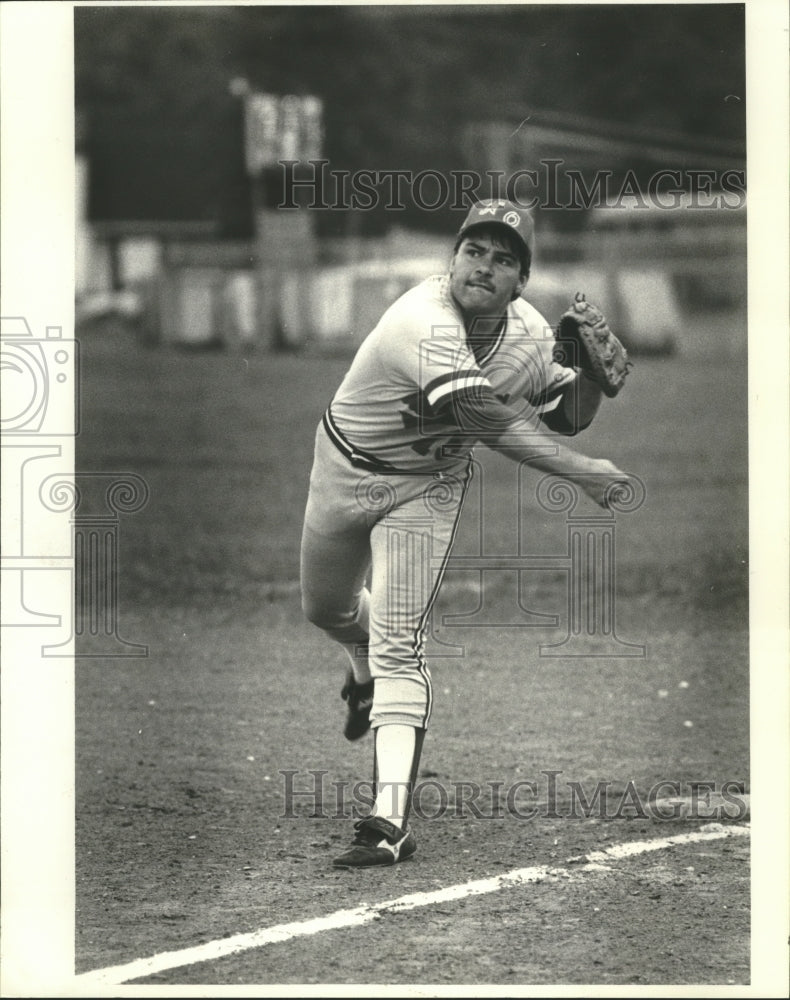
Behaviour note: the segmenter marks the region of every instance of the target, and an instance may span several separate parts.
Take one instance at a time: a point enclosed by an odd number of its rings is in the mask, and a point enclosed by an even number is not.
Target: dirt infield
[[[123,330],[106,328],[82,335],[83,432],[78,439],[78,471],[136,472],[151,488],[147,507],[122,521],[119,533],[119,629],[125,640],[148,645],[147,658],[77,660],[77,973],[85,973],[242,934],[538,866],[537,880],[404,911],[384,910],[362,926],[333,926],[309,936],[172,966],[134,981],[163,985],[280,984],[595,985],[749,984],[749,836],[675,842],[665,849],[582,864],[577,859],[624,845],[746,825],[749,784],[748,539],[747,399],[731,358],[683,370],[676,358],[638,358],[626,393],[606,407],[578,447],[609,457],[643,481],[646,499],[639,509],[616,518],[616,625],[621,647],[602,654],[589,634],[560,656],[539,653],[568,635],[567,517],[534,501],[536,479],[492,455],[480,455],[480,491],[465,512],[456,554],[557,556],[552,571],[452,568],[434,613],[432,669],[436,703],[423,757],[415,860],[385,871],[335,872],[329,858],[350,836],[353,807],[363,804],[372,753],[369,739],[352,746],[341,738],[343,657],[301,619],[297,582],[297,549],[315,425],[346,365],[345,359],[144,350]],[[687,803],[675,813],[655,807],[665,798]]]

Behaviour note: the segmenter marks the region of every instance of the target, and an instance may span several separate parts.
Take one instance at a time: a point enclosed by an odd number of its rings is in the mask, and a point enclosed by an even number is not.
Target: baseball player
[[[449,556],[472,470],[472,445],[481,441],[512,459],[575,482],[597,503],[605,507],[611,488],[626,477],[608,460],[590,458],[570,449],[559,436],[576,434],[590,424],[601,402],[602,386],[586,374],[555,360],[556,343],[549,323],[521,297],[528,280],[534,245],[533,221],[527,212],[505,200],[491,200],[473,205],[457,236],[448,273],[427,278],[392,304],[361,346],[318,428],[301,544],[302,602],[305,616],[344,648],[349,660],[342,695],[347,704],[345,737],[354,741],[373,728],[375,802],[368,817],[356,822],[353,843],[332,863],[345,868],[392,864],[412,856],[417,846],[408,824],[410,801],[432,705],[431,678],[423,651],[426,625]]]

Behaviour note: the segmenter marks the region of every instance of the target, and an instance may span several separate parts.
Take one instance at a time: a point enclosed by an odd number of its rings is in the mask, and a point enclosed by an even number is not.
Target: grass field
[[[139,980],[151,984],[387,983],[392,984],[746,984],[749,980],[749,874],[747,838],[687,844],[576,874],[567,859],[612,846],[706,828],[704,814],[668,821],[621,807],[630,790],[643,802],[661,781],[688,796],[693,782],[749,787],[747,402],[744,375],[731,356],[684,368],[676,358],[639,358],[625,394],[607,404],[577,446],[610,459],[643,481],[647,497],[639,510],[617,517],[617,632],[623,641],[646,646],[644,657],[540,656],[538,647],[561,638],[568,601],[563,572],[485,572],[485,609],[463,626],[452,615],[472,615],[480,602],[478,574],[451,570],[434,615],[434,637],[464,651],[432,661],[436,706],[422,761],[426,815],[414,820],[420,848],[414,861],[384,872],[337,873],[328,866],[331,855],[350,837],[350,821],[302,796],[289,812],[283,771],[295,771],[298,789],[309,787],[308,771],[325,771],[327,785],[370,777],[370,741],[349,745],[341,737],[343,656],[302,619],[297,588],[298,545],[315,427],[348,362],[337,357],[142,350],[126,330],[87,330],[82,338],[83,430],[77,441],[79,471],[137,472],[151,487],[146,509],[121,520],[119,616],[122,637],[149,646],[148,658],[77,660],[77,972],[93,970],[242,933],[536,865],[562,870],[529,886],[376,918],[372,923],[177,966]],[[531,473],[519,511],[516,467],[482,451],[478,492],[466,510],[455,553],[562,555],[567,545],[565,517],[537,505]],[[479,817],[463,807],[459,781],[509,789],[525,779],[535,782],[539,815],[526,819],[512,801],[499,817]],[[590,790],[606,786],[607,815],[576,816],[572,788]],[[518,608],[560,616],[558,628],[516,626]],[[443,812],[437,786],[454,790]]]

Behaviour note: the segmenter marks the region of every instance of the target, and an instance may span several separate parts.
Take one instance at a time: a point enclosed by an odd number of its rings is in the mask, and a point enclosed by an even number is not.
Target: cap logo
[[[495,215],[498,208],[504,207],[506,202],[502,200],[494,200],[493,199],[480,203],[487,206],[479,209],[478,214],[481,217],[488,214]]]
[[[519,226],[521,220],[518,214],[514,211],[510,211],[505,213],[503,217],[503,222],[515,228]]]

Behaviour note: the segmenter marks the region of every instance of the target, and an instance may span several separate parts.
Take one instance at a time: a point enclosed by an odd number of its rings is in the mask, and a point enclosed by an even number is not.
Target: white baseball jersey
[[[559,405],[563,394],[576,378],[576,372],[553,361],[554,331],[541,314],[522,298],[510,303],[503,323],[493,336],[477,343],[473,329],[467,333],[462,316],[449,293],[447,277],[436,275],[407,292],[388,309],[360,347],[325,416],[324,426],[334,444],[357,466],[379,472],[432,472],[451,467],[467,456],[477,436],[462,433],[450,417],[452,402],[473,387],[489,387],[504,404],[525,399],[543,420]]]

